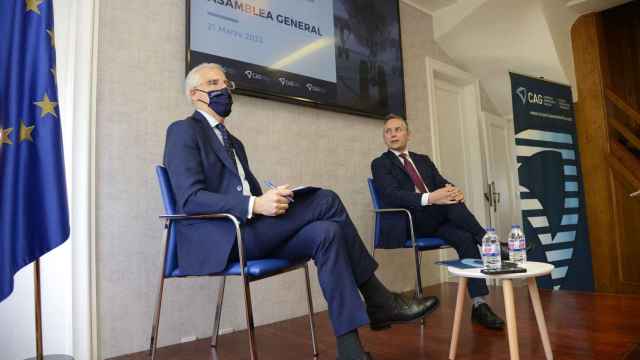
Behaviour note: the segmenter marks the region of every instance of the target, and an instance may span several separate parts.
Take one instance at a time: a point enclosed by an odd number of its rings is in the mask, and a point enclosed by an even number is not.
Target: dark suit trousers
[[[360,296],[358,287],[373,275],[378,265],[367,251],[339,197],[334,192],[327,190],[319,190],[312,193],[303,194],[296,198],[284,215],[275,217],[259,216],[250,220],[244,228],[244,242],[248,260],[268,257],[295,260],[312,258],[316,264],[320,286],[328,303],[329,313],[336,337],[369,323],[365,305]],[[230,260],[237,261],[237,249],[230,256]]]
[[[455,249],[458,254],[459,258],[482,258],[478,248],[485,233],[485,231],[464,203],[450,205],[432,205],[424,207],[420,210],[415,212],[416,219],[415,224],[416,237],[429,236],[435,236],[440,237],[451,246]],[[471,297],[484,296],[488,294],[488,289],[486,285],[486,281],[482,279],[469,279],[468,284],[468,292]]]

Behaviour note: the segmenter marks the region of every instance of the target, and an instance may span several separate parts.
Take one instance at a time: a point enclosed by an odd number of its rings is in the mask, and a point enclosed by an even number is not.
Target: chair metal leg
[[[151,360],[155,360],[156,356],[158,334],[160,317],[162,301],[164,282],[164,276],[162,276],[160,282],[158,293],[157,301],[152,328],[150,342],[150,347],[149,352],[151,356]]]
[[[163,225],[162,250],[162,256],[160,276],[160,282],[158,292],[156,307],[152,327],[150,341],[150,347],[149,352],[151,356],[151,360],[155,360],[157,351],[157,347],[159,326],[164,285],[165,276],[164,275],[166,252],[167,239],[169,228],[169,223],[167,220]]]
[[[375,243],[375,233],[371,237],[371,255],[374,259],[375,257],[375,250],[376,252]],[[373,221],[375,225],[375,223],[376,219],[378,215],[374,212],[374,216]],[[374,229],[374,233],[375,231]]]
[[[258,360],[257,355],[255,341],[255,335],[254,322],[252,312],[252,306],[250,290],[250,281],[246,276],[242,276],[244,294],[245,304],[245,313],[247,325],[247,329],[249,337],[250,360]]]
[[[419,299],[423,297],[422,283],[421,278],[421,255],[420,251],[414,248],[414,255],[416,270],[416,295]]]
[[[306,286],[306,290],[308,306],[308,310],[309,314],[308,315],[311,335],[313,351],[313,356],[316,357],[318,356],[317,346],[317,342],[315,334],[314,314],[310,284],[308,265],[308,263],[305,263],[304,268]]]
[[[226,280],[226,276],[222,276],[219,286],[218,296],[216,308],[214,317],[214,321],[212,335],[211,347],[216,347],[217,343],[217,339],[219,332],[220,321],[224,295],[225,284]]]
[[[421,258],[422,252],[417,250],[416,249],[417,254],[418,264],[416,276],[417,277],[416,286],[416,295],[418,298],[422,298],[424,296],[423,293],[421,279]],[[425,318],[423,316],[420,320],[420,326],[424,326],[425,322]]]

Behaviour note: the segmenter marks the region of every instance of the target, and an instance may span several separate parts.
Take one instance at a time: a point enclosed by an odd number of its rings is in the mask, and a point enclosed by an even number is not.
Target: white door
[[[488,196],[491,200],[490,216],[492,225],[496,228],[500,237],[504,242],[512,224],[521,224],[521,219],[516,186],[517,182],[517,170],[515,166],[514,133],[512,121],[489,113],[484,112],[484,126],[486,133],[485,155],[488,181]]]
[[[435,85],[436,117],[437,126],[435,135],[438,140],[438,155],[437,164],[440,171],[445,178],[465,191],[469,188],[467,179],[465,173],[466,154],[464,127],[464,115],[462,87],[442,80],[436,79]]]
[[[477,114],[474,108],[469,106],[469,92],[468,86],[456,84],[442,79],[435,79],[434,89],[435,113],[433,136],[435,150],[433,159],[441,173],[445,178],[465,192],[465,202],[471,211],[481,220],[484,215],[484,205],[481,200],[482,186],[480,158],[480,146],[478,132],[476,124],[477,120]]]

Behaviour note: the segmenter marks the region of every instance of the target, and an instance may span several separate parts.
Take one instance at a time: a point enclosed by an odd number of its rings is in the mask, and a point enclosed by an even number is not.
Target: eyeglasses
[[[230,90],[234,90],[236,87],[234,82],[229,80],[224,80],[223,82],[228,89]],[[203,83],[209,86],[218,86],[220,80],[216,79],[211,79],[204,82]]]

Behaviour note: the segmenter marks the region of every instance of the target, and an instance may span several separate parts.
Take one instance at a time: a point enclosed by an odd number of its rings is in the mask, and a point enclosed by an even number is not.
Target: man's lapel
[[[222,161],[225,165],[235,173],[238,174],[238,171],[235,165],[230,158],[221,142],[215,133],[213,129],[205,117],[196,110],[193,115],[193,116],[197,123],[199,124],[203,134],[205,135],[205,142],[209,144],[212,148],[216,154]]]
[[[385,155],[392,163],[394,165],[400,168],[403,172],[409,176],[404,167],[402,163],[398,157],[390,150],[388,150],[385,154]]]

